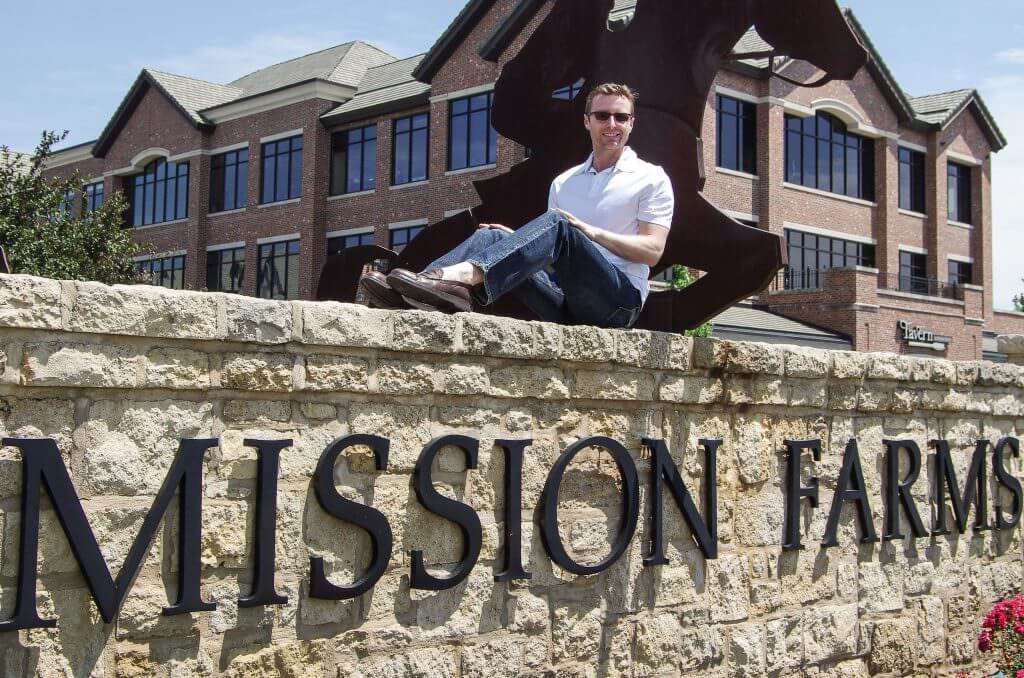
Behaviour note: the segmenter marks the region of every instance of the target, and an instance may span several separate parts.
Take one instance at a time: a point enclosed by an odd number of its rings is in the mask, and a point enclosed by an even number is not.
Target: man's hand
[[[503,225],[497,224],[482,223],[478,225],[478,229],[488,229],[502,231],[510,234],[514,233],[513,229]]]
[[[593,241],[595,240],[597,230],[598,230],[582,221],[567,211],[557,208],[553,208],[554,211],[564,216],[571,226],[572,226],[581,232],[584,236]]]

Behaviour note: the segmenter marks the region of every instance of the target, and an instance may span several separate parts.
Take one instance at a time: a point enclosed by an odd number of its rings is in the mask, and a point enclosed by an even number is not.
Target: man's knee
[[[472,234],[469,239],[472,244],[482,246],[489,245],[504,239],[510,235],[509,233],[496,229],[481,228]]]

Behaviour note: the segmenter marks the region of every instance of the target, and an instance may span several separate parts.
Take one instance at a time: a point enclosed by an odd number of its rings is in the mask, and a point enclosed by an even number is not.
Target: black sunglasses
[[[607,111],[592,111],[587,113],[589,115],[602,122],[606,122],[613,117],[618,123],[623,124],[629,121],[634,116],[631,114],[618,112],[614,113]]]

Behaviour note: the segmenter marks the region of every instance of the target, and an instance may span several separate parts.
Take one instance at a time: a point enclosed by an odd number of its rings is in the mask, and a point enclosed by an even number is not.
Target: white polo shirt
[[[548,207],[563,209],[589,225],[620,234],[637,235],[639,222],[646,222],[670,229],[674,206],[674,197],[670,179],[661,167],[641,160],[631,148],[626,147],[616,165],[597,173],[592,166],[593,154],[583,163],[568,170],[554,179],[550,185]],[[594,244],[610,263],[623,272],[640,292],[642,301],[646,301],[649,290],[648,278],[650,269],[647,265],[623,259],[595,242]]]

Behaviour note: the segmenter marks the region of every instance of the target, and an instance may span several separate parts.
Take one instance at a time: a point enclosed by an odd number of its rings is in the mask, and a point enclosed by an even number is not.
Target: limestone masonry
[[[201,592],[216,610],[170,617],[160,613],[177,596],[177,508],[172,504],[115,624],[104,625],[51,506],[44,497],[39,538],[39,610],[58,627],[0,633],[0,676],[376,676],[945,675],[988,668],[974,645],[980,617],[992,602],[1020,590],[1024,568],[1020,528],[861,544],[853,505],[843,508],[836,547],[820,546],[845,447],[857,438],[875,528],[883,534],[884,439],[913,439],[922,450],[922,471],[912,493],[927,528],[932,524],[932,439],[948,439],[962,489],[977,440],[1024,436],[1024,366],[690,339],[674,335],[524,322],[479,315],[380,311],[334,303],[267,301],[238,296],[0,275],[0,436],[55,439],[110,570],[116,576],[183,438],[218,438],[204,459]],[[574,576],[551,565],[533,517],[554,459],[572,443],[597,434],[624,443],[638,468],[642,508],[637,532],[622,558],[600,575]],[[308,593],[310,557],[322,557],[330,581],[349,585],[370,561],[368,533],[323,511],[310,482],[320,455],[333,440],[351,433],[376,434],[392,441],[387,469],[378,472],[366,447],[344,451],[333,475],[342,495],[385,513],[395,538],[388,569],[373,590],[348,601],[315,600]],[[426,442],[448,432],[480,438],[478,468],[466,471],[462,454],[446,447],[432,471],[437,489],[473,507],[484,528],[481,558],[466,581],[447,592],[409,589],[411,550],[420,550],[435,575],[462,557],[458,526],[422,508],[412,487],[412,470]],[[605,558],[622,518],[622,480],[609,454],[590,449],[577,456],[562,481],[558,514],[563,542],[576,560],[590,564]],[[704,457],[697,440],[718,437],[718,559],[704,559],[670,495],[664,497],[666,565],[643,566],[651,542],[649,456],[642,437],[663,439],[702,513]],[[287,604],[239,609],[253,582],[256,457],[246,438],[294,440],[281,454],[276,537],[276,585]],[[17,582],[22,455],[8,446],[0,452],[0,621],[12,615]],[[525,439],[522,508],[523,562],[531,581],[494,582],[504,560],[504,458],[494,439]],[[802,502],[802,550],[783,551],[785,460],[783,439],[822,439],[821,461],[804,454],[802,483],[820,476],[819,506]],[[989,467],[989,525],[1010,498]],[[1008,469],[1020,478],[1020,458],[1007,458]]]

